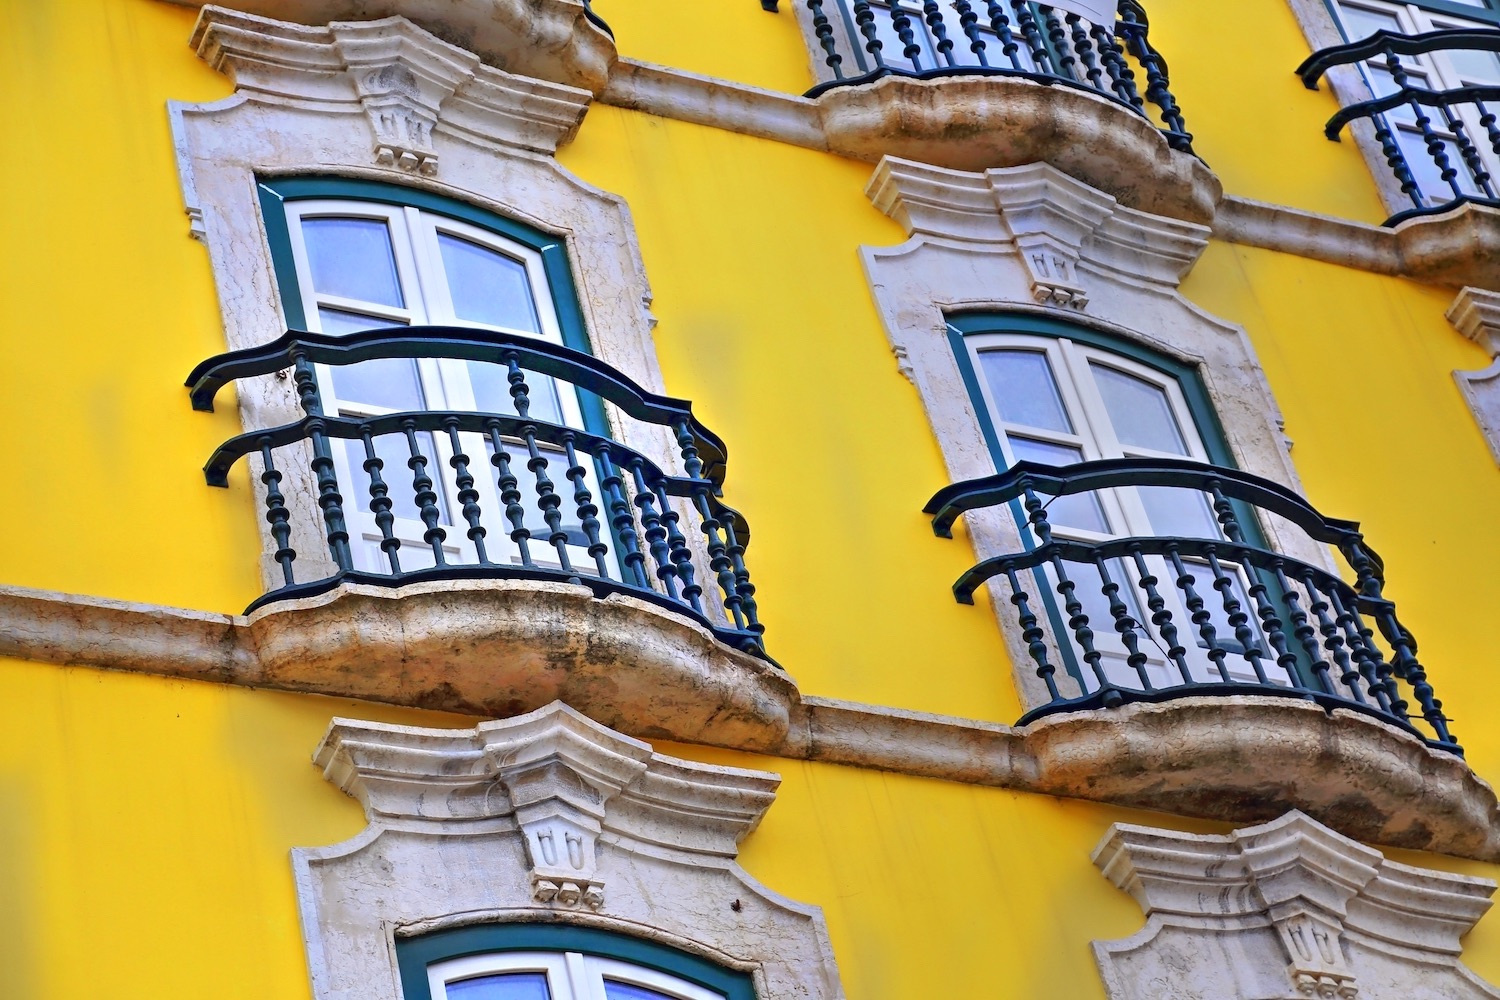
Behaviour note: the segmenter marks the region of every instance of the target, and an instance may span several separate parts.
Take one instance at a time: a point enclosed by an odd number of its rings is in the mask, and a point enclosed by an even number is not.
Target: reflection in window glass
[[[669,995],[639,986],[606,980],[605,985],[605,994],[608,1000],[673,1000]]]
[[[463,239],[440,233],[438,241],[455,313],[460,320],[531,333],[540,333],[540,327],[524,265],[510,257]]]
[[[1138,487],[1139,495],[1153,531],[1156,535],[1212,539],[1218,539],[1222,537],[1208,497],[1198,490],[1174,487]]]
[[[343,366],[329,366],[335,393],[341,403],[352,405],[403,411],[419,411],[425,409],[424,395],[421,388],[417,362],[409,358],[391,358],[387,359],[374,359]]]
[[[1068,433],[1074,430],[1068,417],[1048,359],[1041,352],[1021,350],[995,350],[979,353],[980,364],[1002,419],[1009,423]]]
[[[447,984],[446,991],[448,1000],[552,1000],[544,973],[511,973],[466,980]]]
[[[1166,392],[1158,386],[1136,377],[1102,365],[1091,365],[1101,395],[1117,437],[1122,445],[1179,455],[1188,453]]]
[[[319,293],[396,307],[404,306],[388,224],[380,220],[341,218],[305,218],[302,227],[314,289]]]

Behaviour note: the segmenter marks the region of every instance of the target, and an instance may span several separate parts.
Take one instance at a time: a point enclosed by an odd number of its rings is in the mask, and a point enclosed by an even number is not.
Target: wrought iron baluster
[[[1102,667],[1102,653],[1095,647],[1094,634],[1082,604],[1076,593],[1076,584],[1069,578],[1064,561],[1059,555],[1053,555],[1049,560],[1056,579],[1055,588],[1064,601],[1064,608],[1068,616],[1068,626],[1073,632],[1076,643],[1083,653],[1083,658],[1099,684],[1105,707],[1117,707],[1123,703],[1123,697],[1118,690],[1108,679]],[[1023,502],[1031,528],[1041,546],[1049,546],[1053,542],[1051,528],[1044,506],[1032,487],[1030,480],[1022,479]]]
[[[533,569],[535,565],[529,549],[531,534],[525,523],[525,510],[521,503],[522,494],[519,488],[519,482],[512,467],[512,457],[505,442],[501,436],[501,425],[496,419],[485,422],[492,452],[491,462],[497,470],[497,482],[500,492],[500,500],[505,506],[505,515],[511,526],[509,536],[517,548],[522,565]]]
[[[1331,589],[1320,593],[1312,574],[1309,570],[1301,577],[1312,602],[1309,609],[1315,617],[1324,640],[1323,645],[1330,655],[1339,672],[1339,680],[1348,691],[1352,700],[1362,704],[1366,703],[1359,681],[1360,676],[1354,664],[1335,620],[1329,614],[1333,603],[1328,599]]]
[[[1269,683],[1261,662],[1265,652],[1258,646],[1256,633],[1249,623],[1251,619],[1234,593],[1232,578],[1221,567],[1216,549],[1209,549],[1208,559],[1215,577],[1214,588],[1219,590],[1229,626],[1234,630],[1237,641],[1261,684]],[[1222,483],[1212,479],[1208,484],[1215,516],[1225,537],[1232,542],[1243,545],[1244,537],[1232,505],[1222,491]]]
[[[923,4],[925,19],[934,41],[934,48],[938,54],[937,58],[951,67],[956,65],[952,53],[954,42],[949,36],[943,14],[937,0],[924,0]]]
[[[865,38],[864,48],[871,58],[876,70],[885,69],[886,65],[881,53],[883,46],[874,23],[875,15],[868,0],[854,0],[853,7],[857,28]]]
[[[393,529],[395,518],[393,512],[393,501],[389,494],[389,488],[382,476],[384,463],[375,450],[371,433],[367,425],[360,428],[365,455],[363,467],[370,478],[370,508],[381,534],[380,547],[386,557],[392,575],[402,575],[397,553],[402,541],[395,536]]]
[[[1191,142],[1181,110],[1170,90],[1170,82],[1165,61],[1150,42],[1148,26],[1139,19],[1133,3],[1123,3],[1120,7],[1120,18],[1116,26],[1117,32],[1125,37],[1128,50],[1140,62],[1146,73],[1147,82],[1145,97],[1159,108],[1162,121],[1168,133],[1169,142],[1175,149],[1190,150]]]
[[[714,574],[721,593],[725,611],[737,628],[743,629],[746,623],[743,615],[732,562],[729,555],[720,520],[715,516],[710,490],[711,484],[702,478],[702,464],[695,440],[685,419],[674,424],[674,431],[687,475],[694,482],[693,501],[701,520],[701,526],[707,540],[710,569]]]
[[[969,0],[953,0],[953,7],[960,15],[960,27],[970,42],[969,48],[974,54],[979,66],[988,68],[990,64],[987,57],[987,48],[978,25],[979,17]]]
[[[1081,65],[1084,69],[1084,76],[1089,84],[1094,90],[1102,92],[1106,89],[1102,81],[1103,71],[1098,61],[1094,45],[1088,33],[1083,27],[1080,15],[1068,14],[1065,20],[1070,28],[1073,48]]]
[[[308,432],[313,454],[310,466],[315,475],[318,492],[318,504],[323,513],[326,539],[334,562],[340,572],[352,571],[352,556],[349,543],[350,538],[343,510],[343,498],[340,494],[330,442],[327,436],[320,396],[317,388],[313,366],[304,355],[296,354],[294,358],[294,383],[301,407],[308,418]]]
[[[1120,101],[1144,114],[1144,105],[1135,85],[1134,74],[1124,57],[1123,51],[1110,31],[1096,24],[1091,28],[1091,34],[1094,39],[1106,72],[1111,82],[1110,88]]]
[[[286,586],[295,584],[293,564],[296,558],[296,550],[290,546],[290,513],[285,503],[285,498],[279,487],[284,475],[276,468],[269,436],[258,440],[263,469],[260,479],[266,488],[265,504],[266,508],[265,518],[277,547],[273,558],[280,565]]]
[[[1453,168],[1443,140],[1432,127],[1431,121],[1420,102],[1413,100],[1408,103],[1415,116],[1414,123],[1421,133],[1429,154],[1438,168],[1441,180],[1450,187],[1456,199],[1465,196],[1457,181],[1457,170]],[[1386,67],[1391,74],[1396,88],[1405,90],[1408,86],[1409,76],[1392,46],[1387,45],[1382,49],[1386,59]]]
[[[1018,27],[1029,48],[1032,59],[1037,71],[1044,74],[1057,75],[1045,46],[1045,40],[1034,16],[1029,0],[1010,0],[1012,9]]]
[[[1076,80],[1082,79],[1076,71],[1076,58],[1068,43],[1068,35],[1061,18],[1053,6],[1042,4],[1038,9],[1042,15],[1042,25],[1050,45],[1050,52],[1055,53],[1059,75]]]
[[[1386,659],[1383,652],[1374,637],[1374,631],[1365,621],[1359,611],[1357,601],[1351,608],[1354,625],[1361,642],[1368,651],[1378,692],[1378,698],[1389,713],[1398,718],[1406,718],[1408,705],[1401,695],[1393,673],[1393,667]]]
[[[1491,176],[1485,166],[1479,151],[1468,135],[1466,127],[1460,116],[1456,115],[1451,106],[1444,104],[1441,108],[1445,122],[1459,148],[1460,155],[1469,173],[1470,177],[1486,197],[1495,198],[1495,190],[1491,183]]]
[[[1330,588],[1329,597],[1336,623],[1341,630],[1357,669],[1364,682],[1365,690],[1383,711],[1390,712],[1390,700],[1382,679],[1377,672],[1377,657],[1373,654],[1365,636],[1360,633],[1353,600],[1345,600],[1335,588]]]
[[[422,537],[433,552],[436,567],[448,565],[443,545],[448,533],[440,526],[441,510],[437,505],[438,495],[434,488],[435,484],[427,472],[428,459],[420,450],[417,435],[417,422],[413,419],[406,419],[401,425],[407,443],[410,456],[407,463],[413,474],[413,488],[415,501],[426,529]]]
[[[1159,590],[1159,578],[1151,572],[1140,545],[1133,545],[1130,550],[1137,572],[1140,586],[1146,592],[1148,609],[1151,613],[1151,620],[1157,631],[1168,647],[1167,656],[1177,668],[1184,684],[1193,684],[1194,680],[1186,660],[1186,651],[1179,641],[1179,633],[1164,597]]]
[[[1318,686],[1326,694],[1337,694],[1330,672],[1330,666],[1323,656],[1323,650],[1319,643],[1317,630],[1312,624],[1307,610],[1302,607],[1298,591],[1300,581],[1294,585],[1287,573],[1287,565],[1283,559],[1273,558],[1272,567],[1292,624],[1294,635],[1306,654]],[[1308,597],[1310,603],[1318,600],[1316,590],[1309,590]],[[1290,676],[1296,685],[1298,675],[1288,667]]]
[[[580,525],[588,542],[587,552],[594,560],[600,577],[609,577],[607,555],[609,550],[601,535],[601,523],[598,519],[599,508],[593,502],[593,497],[586,484],[587,471],[579,461],[575,445],[575,435],[568,433],[564,435],[565,456],[568,466],[565,475],[573,483],[574,501]]]
[[[1045,641],[1045,633],[1040,627],[1038,618],[1029,605],[1029,595],[1022,586],[1014,566],[1008,563],[1003,567],[1012,592],[1010,600],[1018,612],[1023,641],[1027,643],[1028,653],[1036,664],[1037,675],[1047,687],[1052,702],[1060,701],[1062,697],[1055,680],[1056,668],[1049,662]]]
[[[456,497],[461,505],[461,512],[468,526],[467,536],[475,548],[477,562],[481,565],[493,565],[487,554],[485,544],[486,531],[481,522],[481,510],[478,500],[480,495],[475,486],[475,480],[469,468],[469,457],[463,450],[458,428],[459,422],[456,417],[450,417],[443,421],[453,453],[448,462],[455,472]]]
[[[661,518],[667,529],[667,543],[669,556],[676,569],[682,597],[695,611],[702,612],[702,585],[696,582],[696,569],[692,562],[692,554],[679,527],[680,515],[672,504],[663,483],[657,482],[656,493],[661,512]]]
[[[1127,651],[1127,666],[1135,671],[1145,691],[1153,690],[1146,668],[1148,658],[1141,648],[1140,637],[1137,631],[1140,625],[1129,612],[1129,607],[1120,596],[1120,585],[1111,576],[1105,559],[1100,556],[1095,556],[1095,566],[1101,580],[1101,593],[1107,600],[1114,627]]]
[[[1496,128],[1497,115],[1489,109],[1484,101],[1477,100],[1473,103],[1480,116],[1478,125],[1485,130],[1492,149],[1496,155],[1500,155],[1500,128]]]
[[[1276,662],[1286,672],[1294,687],[1302,687],[1296,671],[1296,655],[1289,647],[1281,618],[1269,596],[1268,589],[1260,569],[1246,558],[1240,561],[1249,580],[1248,594],[1255,605],[1263,630],[1275,655]],[[1212,483],[1211,488],[1215,515],[1226,538],[1237,544],[1245,544],[1245,538],[1232,504],[1223,494],[1220,483]],[[1268,681],[1256,661],[1257,675],[1263,684]],[[1241,637],[1240,641],[1244,646],[1245,640]],[[1245,630],[1250,633],[1247,623]]]
[[[668,532],[655,508],[655,488],[647,482],[643,461],[637,458],[631,461],[629,468],[633,478],[635,496],[634,501],[640,512],[640,519],[648,549],[656,568],[656,574],[665,593],[674,600],[680,600],[677,584],[677,571],[667,543]]]
[[[625,494],[621,469],[614,463],[608,445],[601,443],[594,454],[601,473],[601,487],[608,499],[611,516],[611,524],[622,548],[627,581],[648,590],[652,589],[651,578],[644,564],[645,560],[630,503]]]
[[[1020,46],[1012,31],[1010,19],[1005,10],[1001,0],[987,0],[986,11],[992,29],[1001,43],[1002,53],[1015,69],[1020,70],[1024,68],[1019,56]]]
[[[537,444],[537,426],[529,421],[530,389],[515,353],[506,355],[508,373],[509,391],[518,415],[525,422],[520,429],[528,454],[527,466],[534,478],[538,507],[549,530],[548,541],[556,552],[560,568],[569,574],[574,572],[568,548],[568,534],[562,527],[561,498],[547,472],[550,465]]]
[[[736,581],[736,590],[740,598],[742,612],[745,616],[747,630],[763,634],[764,626],[760,624],[758,617],[758,605],[755,599],[756,588],[752,582],[744,560],[745,545],[740,541],[734,517],[726,517],[724,523],[728,552],[735,571]]]
[[[892,2],[891,7],[891,25],[902,44],[904,58],[911,62],[914,71],[920,73],[923,69],[920,59],[921,47],[916,41],[915,34],[911,21],[910,13],[903,8],[899,2]]]
[[[1412,201],[1416,208],[1426,208],[1426,202],[1404,153],[1395,137],[1394,130],[1385,114],[1372,115],[1375,137],[1380,144],[1389,166],[1400,183],[1401,189]]]
[[[1212,623],[1212,614],[1207,610],[1205,601],[1195,588],[1196,578],[1187,569],[1176,544],[1167,544],[1166,549],[1167,557],[1176,576],[1175,584],[1182,593],[1192,622],[1197,628],[1207,650],[1207,655],[1225,684],[1231,681],[1225,662],[1227,651],[1220,646],[1217,640],[1217,632]]]
[[[815,34],[825,54],[824,62],[830,69],[835,80],[844,80],[842,67],[843,56],[838,52],[834,37],[834,29],[824,11],[823,0],[807,0],[807,6],[813,16],[813,23]]]

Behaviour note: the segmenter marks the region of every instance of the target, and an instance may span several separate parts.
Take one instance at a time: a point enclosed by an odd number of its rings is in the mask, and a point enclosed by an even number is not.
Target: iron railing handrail
[[[671,427],[684,420],[694,437],[708,479],[720,486],[728,451],[721,439],[698,420],[687,401],[651,392],[594,356],[537,337],[468,327],[424,326],[383,328],[338,335],[292,330],[268,344],[220,354],[197,365],[185,380],[195,410],[212,411],[214,397],[230,380],[265,375],[296,366],[298,360],[340,366],[368,360],[396,358],[444,358],[504,364],[511,354],[525,369],[566,380],[610,402],[630,417]]]
[[[585,18],[592,24],[613,40],[615,36],[611,27],[592,8],[591,0],[582,0],[582,4],[584,9]]]
[[[1312,54],[1295,71],[1308,89],[1317,90],[1319,80],[1331,69],[1337,66],[1355,64],[1391,52],[1401,55],[1419,55],[1446,49],[1469,49],[1500,53],[1500,29],[1463,28],[1439,30],[1411,35],[1380,29],[1368,37],[1342,45],[1325,48]]]
[[[951,485],[935,493],[925,508],[939,537],[952,537],[952,524],[967,512],[1018,503],[1023,549],[988,557],[969,569],[952,585],[956,600],[971,605],[977,588],[1000,577],[1009,586],[1024,642],[1051,699],[1025,715],[1023,723],[1055,713],[1207,693],[1229,694],[1253,691],[1302,697],[1330,708],[1348,708],[1392,723],[1438,748],[1461,754],[1419,659],[1416,642],[1384,594],[1384,567],[1353,521],[1330,518],[1286,486],[1239,470],[1182,459],[1121,458],[1054,467],[1024,461],[997,475]],[[1042,495],[1055,498],[1130,487],[1167,487],[1207,493],[1217,528],[1216,537],[1160,535],[1079,540],[1056,537]],[[1282,517],[1314,541],[1335,545],[1354,572],[1355,582],[1265,546],[1249,527],[1236,502]],[[1051,639],[1082,690],[1072,697],[1059,688],[1043,621],[1051,621]],[[1079,589],[1091,571],[1108,612],[1090,611]],[[1121,647],[1109,656],[1122,658],[1128,681],[1106,669],[1103,635]],[[1170,676],[1166,684],[1151,679],[1151,646],[1160,652]],[[1242,657],[1259,683],[1233,677],[1227,662]],[[1045,608],[1033,608],[1026,573],[1035,577]],[[1399,682],[1404,683],[1419,712],[1411,716]],[[1205,668],[1218,676],[1211,684],[1201,677]],[[1377,630],[1390,652],[1389,659],[1376,640]],[[1411,720],[1424,720],[1429,732],[1420,731]],[[1271,667],[1286,675],[1273,680]]]

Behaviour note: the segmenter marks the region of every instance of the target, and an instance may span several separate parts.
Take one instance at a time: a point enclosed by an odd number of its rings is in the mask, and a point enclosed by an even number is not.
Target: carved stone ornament
[[[335,719],[314,759],[331,781],[363,803],[370,825],[346,844],[292,852],[316,1000],[400,1000],[393,944],[397,938],[464,924],[563,921],[661,941],[751,974],[762,1000],[843,997],[820,909],[788,901],[755,882],[736,862],[738,847],[772,804],[779,779],[775,774],[699,764],[654,753],[649,745],[601,726],[558,701],[536,712],[468,730],[429,730]]]
[[[1485,349],[1495,360],[1487,368],[1475,371],[1454,371],[1454,377],[1488,443],[1496,462],[1500,465],[1500,294],[1466,286],[1460,293],[1447,313],[1447,317],[1459,331]]]
[[[1273,822],[1220,836],[1193,835],[1116,824],[1095,852],[1094,861],[1112,882],[1135,898],[1147,916],[1146,928],[1126,940],[1093,944],[1110,1000],[1154,1000],[1164,997],[1212,1000],[1462,1000],[1500,997],[1500,993],[1461,964],[1461,938],[1489,908],[1496,885],[1490,881],[1401,865],[1295,811]]]

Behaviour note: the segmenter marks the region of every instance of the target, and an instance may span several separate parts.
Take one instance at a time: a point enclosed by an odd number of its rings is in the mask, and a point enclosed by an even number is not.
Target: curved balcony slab
[[[646,737],[691,739],[704,733],[752,748],[775,747],[786,735],[797,688],[778,668],[718,643],[706,629],[647,602],[619,595],[599,601],[587,587],[534,581],[474,580],[433,582],[394,589],[348,584],[321,596],[271,605],[247,617],[244,641],[256,651],[258,682],[284,689],[312,691],[503,719],[561,699],[598,722]]]
[[[217,4],[205,4],[200,0],[168,0],[192,8],[215,7],[303,25],[320,26],[339,21],[364,21],[400,15],[442,40],[473,53],[489,65],[510,73],[581,88],[597,96],[603,89],[618,55],[613,38],[590,17],[582,0],[322,0],[224,0]]]
[[[890,75],[868,85],[841,87],[827,91],[815,100],[830,151],[874,162],[887,155],[953,169],[973,172],[1043,161],[1138,210],[1197,223],[1210,223],[1223,192],[1218,178],[1197,156],[1172,149],[1163,135],[1149,120],[1107,99],[1073,87],[1043,84],[1018,77],[957,76],[925,80]]]

